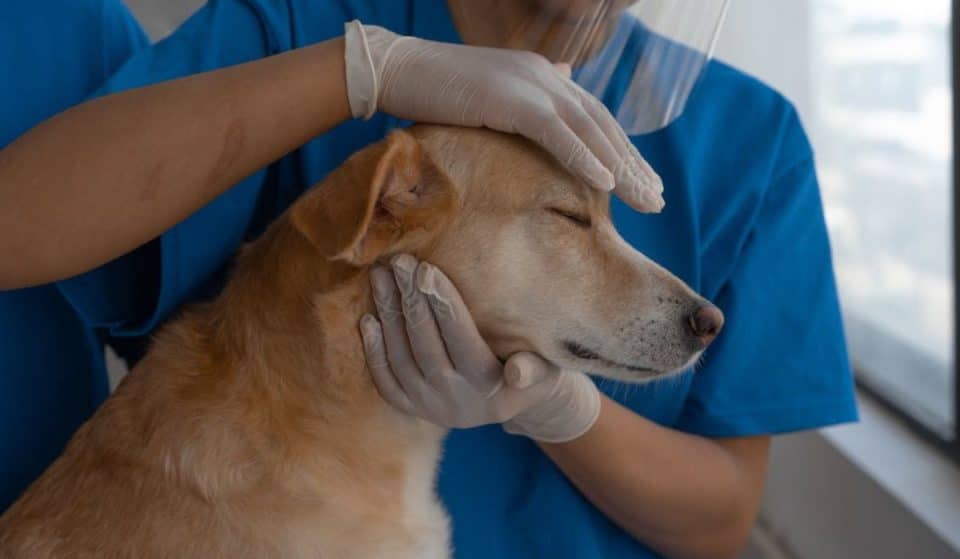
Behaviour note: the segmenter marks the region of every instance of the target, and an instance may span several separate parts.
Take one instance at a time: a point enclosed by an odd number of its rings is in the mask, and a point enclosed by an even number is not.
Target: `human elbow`
[[[747,544],[751,533],[750,529],[723,535],[714,545],[713,549],[701,556],[705,559],[709,558],[714,559],[737,559]]]
[[[12,258],[0,265],[0,292],[10,291],[32,287],[46,283],[41,281],[37,281],[36,278],[24,273],[22,267],[18,267],[12,264],[19,260],[22,265],[23,261],[20,259]],[[0,250],[0,254],[2,254],[3,250]]]
[[[0,269],[0,292],[15,290],[23,287],[14,273]]]
[[[691,538],[686,541],[685,549],[676,554],[680,559],[736,559],[746,546],[752,532],[756,517],[756,512],[752,510],[744,510],[729,514],[725,522],[711,530],[705,531],[697,538]]]
[[[736,559],[747,544],[750,532],[748,531],[744,534],[717,534],[702,538],[698,543],[689,542],[686,550],[679,552],[676,556],[680,559]]]

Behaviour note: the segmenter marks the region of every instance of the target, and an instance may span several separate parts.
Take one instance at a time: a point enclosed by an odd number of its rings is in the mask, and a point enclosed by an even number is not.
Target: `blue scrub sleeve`
[[[730,437],[789,432],[857,420],[851,371],[847,354],[827,232],[813,159],[801,127],[797,121],[791,134],[795,141],[780,147],[784,155],[801,156],[780,169],[765,194],[732,273],[714,301],[726,313],[726,326],[713,346],[708,349],[702,366],[693,376],[691,390],[680,417],[679,429],[709,437]]]
[[[102,0],[100,16],[102,33],[101,37],[102,45],[102,75],[104,79],[114,74],[121,65],[137,51],[149,45],[149,39],[128,9],[120,0]]]
[[[60,290],[91,326],[107,329],[113,336],[138,336],[149,332],[179,305],[192,296],[224,265],[244,240],[266,172],[261,169],[155,240],[122,257],[88,273],[60,282]],[[260,11],[239,0],[212,0],[168,38],[134,55],[95,95],[100,96],[255,60],[275,52],[277,48]]]

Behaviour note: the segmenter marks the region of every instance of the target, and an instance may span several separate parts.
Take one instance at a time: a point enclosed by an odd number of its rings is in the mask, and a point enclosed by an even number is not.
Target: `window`
[[[860,383],[947,440],[955,437],[956,408],[954,353],[956,335],[954,306],[953,135],[951,64],[951,0],[810,0],[810,110],[805,119],[814,144],[850,348]]]
[[[739,0],[733,2],[717,46],[717,56],[760,77],[784,93],[797,107],[814,146],[850,349],[859,385],[900,414],[911,425],[960,456],[957,421],[960,392],[956,378],[956,276],[958,184],[954,154],[956,92],[953,83],[958,60],[956,38],[951,38],[960,0]]]

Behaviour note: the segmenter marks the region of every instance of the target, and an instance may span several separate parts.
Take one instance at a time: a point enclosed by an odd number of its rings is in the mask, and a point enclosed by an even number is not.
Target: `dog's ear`
[[[392,133],[385,141],[357,153],[296,203],[291,212],[292,223],[326,258],[343,261],[359,266],[368,265],[386,252],[413,251],[432,236],[451,213],[456,200],[456,193],[448,178],[426,155],[417,139],[408,132],[399,130]]]

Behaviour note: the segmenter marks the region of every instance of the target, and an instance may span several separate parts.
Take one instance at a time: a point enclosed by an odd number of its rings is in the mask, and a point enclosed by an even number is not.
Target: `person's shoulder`
[[[42,17],[48,22],[65,21],[75,23],[83,23],[89,20],[98,20],[107,15],[115,13],[129,14],[128,9],[122,0],[32,0],[28,2],[13,2],[4,7],[5,17],[9,21],[15,21],[19,18]],[[75,18],[82,18],[79,22]]]
[[[752,108],[762,112],[762,116],[795,112],[793,104],[779,91],[759,78],[745,71],[720,60],[713,59],[706,66],[700,87],[708,92],[710,96],[714,98],[734,100],[738,99],[742,103],[749,103]]]
[[[64,21],[76,21],[76,18],[81,18],[80,24],[100,15],[105,0],[33,0],[29,2],[11,2],[3,8],[4,12],[3,21],[15,26],[21,26],[38,21],[44,21],[50,26],[56,26],[57,22]]]
[[[245,5],[257,13],[272,17],[283,17],[291,21],[311,25],[327,23],[322,20],[314,20],[313,17],[320,15],[342,19],[360,19],[366,23],[381,22],[388,20],[407,19],[412,5],[412,0],[236,0],[210,0],[210,3],[231,2]]]
[[[755,76],[722,61],[713,60],[707,65],[699,90],[694,95],[700,95],[705,109],[724,121],[730,131],[736,133],[731,138],[750,142],[763,137],[778,148],[778,154],[791,158],[810,158],[812,152],[798,112],[793,102],[777,89]]]
[[[17,44],[33,57],[29,60],[23,59],[30,64],[37,64],[46,57],[53,60],[62,59],[66,52],[72,57],[71,67],[63,71],[68,74],[76,68],[91,72],[101,81],[113,68],[114,51],[122,51],[122,56],[128,56],[132,50],[146,45],[146,38],[136,21],[122,0],[32,0],[28,2],[12,2],[4,8],[4,17],[0,19],[0,35],[11,42]]]
[[[32,0],[28,2],[15,2],[4,8],[4,20],[22,33],[35,34],[38,40],[42,40],[53,46],[64,48],[77,48],[78,44],[89,45],[96,48],[107,47],[111,44],[108,35],[122,35],[123,39],[140,46],[145,42],[145,37],[125,3],[121,0]],[[50,37],[56,37],[56,41],[50,42]]]
[[[720,61],[711,61],[707,66],[681,117],[663,133],[671,145],[682,146],[677,156],[698,179],[689,183],[690,196],[699,207],[698,213],[716,227],[732,227],[739,231],[742,223],[748,223],[774,186],[781,185],[788,189],[794,188],[780,180],[786,176],[794,176],[791,172],[802,167],[806,173],[813,173],[813,151],[793,103],[781,93],[759,79]],[[727,208],[728,213],[715,212],[717,206]],[[740,217],[732,221],[727,218],[734,213]]]
[[[409,18],[411,0],[209,0],[204,9],[210,14],[224,14],[229,18],[244,13],[254,17],[272,52],[280,52],[322,41],[342,34],[344,23],[357,18],[365,23],[396,28]]]
[[[120,0],[32,0],[28,2],[8,2],[0,19],[0,97],[17,108],[8,120],[0,119],[0,145],[4,145],[37,123],[85,99],[137,48],[145,44],[145,37]]]

